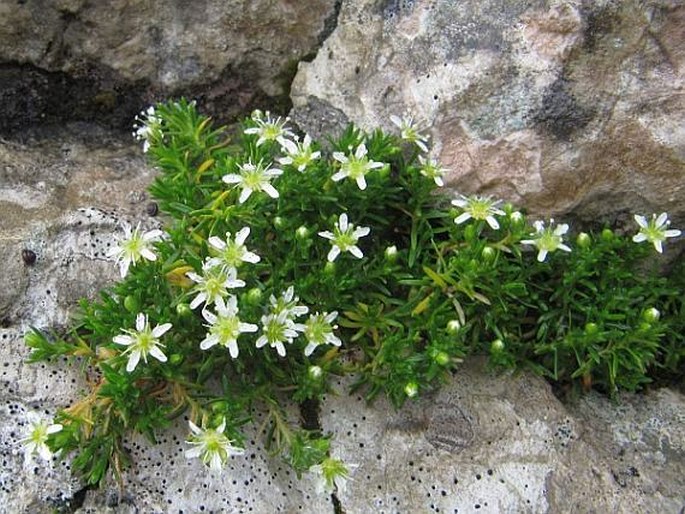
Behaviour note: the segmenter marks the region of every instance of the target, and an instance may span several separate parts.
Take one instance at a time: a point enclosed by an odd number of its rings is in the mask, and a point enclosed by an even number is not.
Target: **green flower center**
[[[243,182],[245,187],[249,188],[253,190],[261,190],[261,185],[263,182],[263,174],[262,169],[258,167],[252,170],[249,170],[243,173]]]
[[[650,242],[659,241],[664,241],[666,238],[664,230],[661,228],[656,227],[653,222],[649,223],[648,227],[642,229],[642,231],[647,238]]]
[[[561,236],[555,235],[550,229],[546,229],[537,241],[538,248],[551,252],[556,250],[562,242]]]
[[[347,164],[347,168],[349,176],[354,179],[365,176],[369,170],[368,165],[368,160],[364,157],[360,159],[352,158]]]
[[[282,130],[280,126],[276,124],[267,124],[263,126],[262,135],[263,138],[269,140],[274,140],[282,134]]]
[[[335,243],[341,250],[341,251],[345,251],[349,248],[353,246],[357,243],[358,239],[352,235],[351,231],[348,230],[348,232],[342,233],[338,230],[337,231]]]
[[[264,333],[269,343],[273,343],[285,340],[285,325],[277,319],[271,319],[265,327]]]
[[[228,341],[237,339],[240,332],[239,328],[240,322],[239,318],[235,316],[229,316],[227,317],[220,317],[212,328],[212,332],[215,333],[219,336],[221,345],[226,345]]]
[[[245,248],[243,245],[239,245],[234,242],[228,242],[227,247],[223,250],[222,255],[224,261],[229,267],[233,267],[237,268],[243,263],[242,258],[245,252]]]
[[[205,289],[208,295],[211,299],[215,299],[216,297],[220,296],[223,290],[223,285],[225,281],[225,277],[221,276],[213,277],[207,279],[205,285]]]
[[[490,202],[483,200],[478,199],[469,201],[468,211],[474,219],[485,220],[490,214],[491,205]]]

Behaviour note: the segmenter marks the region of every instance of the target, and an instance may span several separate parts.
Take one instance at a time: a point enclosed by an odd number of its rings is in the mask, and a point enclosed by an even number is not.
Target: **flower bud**
[[[260,305],[262,298],[262,290],[257,287],[253,287],[248,291],[246,295],[247,303],[251,305]]]
[[[395,263],[397,259],[398,251],[396,246],[394,245],[387,247],[385,250],[385,258],[387,262],[391,263]]]
[[[518,224],[522,222],[524,218],[522,213],[519,211],[515,211],[511,213],[510,218],[512,223]]]
[[[445,366],[450,363],[450,357],[446,352],[442,351],[437,351],[439,352],[436,352],[433,358],[436,363],[441,366]]]
[[[505,346],[504,342],[500,339],[495,339],[491,344],[490,349],[491,353],[499,353],[503,351],[505,347]]]
[[[186,318],[192,315],[192,310],[187,303],[180,303],[176,305],[176,311],[179,316],[183,318]]]
[[[484,261],[488,262],[492,262],[494,259],[496,255],[496,250],[489,246],[485,246],[487,247],[484,247],[481,254]]]
[[[103,360],[107,360],[111,358],[115,357],[120,354],[116,350],[102,346],[98,346],[96,350],[96,355],[98,359]]]
[[[304,225],[301,225],[296,231],[296,237],[301,240],[307,239],[309,237],[310,233],[309,229]]]
[[[418,384],[415,383],[417,382],[410,382],[405,385],[404,390],[405,393],[407,397],[412,398],[416,396],[417,396],[419,388],[418,389]]]
[[[452,334],[456,334],[461,328],[462,326],[459,320],[454,319],[449,321],[447,325],[447,329],[448,333]]]
[[[598,325],[594,322],[590,322],[585,324],[584,330],[585,334],[589,335],[593,335],[598,333],[599,329]]]
[[[316,380],[320,379],[323,373],[323,371],[321,367],[315,365],[308,367],[308,374],[311,379]]]
[[[126,310],[132,313],[138,313],[140,309],[140,303],[133,295],[127,295],[124,300],[124,306]]]
[[[660,311],[654,307],[650,307],[643,312],[643,319],[649,323],[653,323],[659,320],[660,318]]]
[[[254,109],[251,114],[251,118],[254,120],[262,119],[264,116],[264,112],[259,109]]]
[[[612,240],[614,238],[614,234],[612,230],[608,228],[606,228],[602,230],[601,235],[602,239],[607,242]]]
[[[576,240],[576,244],[580,247],[583,248],[588,248],[591,246],[592,242],[590,235],[584,232],[582,232],[577,236]]]
[[[334,275],[336,271],[336,267],[335,262],[327,262],[324,267],[324,273],[328,275]]]
[[[170,364],[174,365],[179,364],[184,360],[184,356],[183,355],[178,353],[175,353],[170,356],[169,360]]]
[[[285,220],[280,216],[277,216],[273,218],[273,224],[275,228],[279,229],[283,228],[285,224]]]

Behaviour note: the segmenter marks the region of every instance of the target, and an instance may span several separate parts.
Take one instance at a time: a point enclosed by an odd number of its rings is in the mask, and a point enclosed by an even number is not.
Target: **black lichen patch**
[[[144,86],[123,81],[114,76],[111,71],[91,68],[81,70],[72,75],[61,72],[49,72],[31,65],[12,63],[0,65],[0,111],[3,115],[0,119],[0,136],[12,138],[19,136],[26,130],[37,125],[46,125],[77,121],[93,122],[111,129],[122,130],[129,130],[133,118],[144,102],[143,98]]]
[[[601,7],[594,7],[591,9],[586,9],[582,11],[584,22],[584,30],[583,49],[588,52],[594,52],[596,49],[601,39],[611,32],[619,21],[618,15],[610,3],[609,5]]]
[[[396,17],[400,17],[408,12],[412,11],[416,3],[416,0],[386,0],[382,7],[382,14],[384,19],[388,20]]]
[[[539,129],[550,134],[558,140],[569,140],[574,133],[588,125],[595,115],[594,110],[580,104],[570,90],[570,81],[560,76],[554,83],[549,86],[543,97],[541,106],[531,117]]]

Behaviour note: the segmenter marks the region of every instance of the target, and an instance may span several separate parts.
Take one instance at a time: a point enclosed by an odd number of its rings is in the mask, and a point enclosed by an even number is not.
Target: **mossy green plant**
[[[301,427],[287,419],[287,404],[319,402],[331,388],[331,378],[350,374],[368,401],[384,393],[397,408],[446,382],[468,354],[486,353],[495,367],[531,368],[557,382],[600,388],[610,394],[620,389],[635,390],[647,383],[654,368],[678,369],[684,353],[682,287],[658,275],[649,242],[661,253],[665,239],[679,236],[663,215],[650,221],[636,216],[638,233],[632,239],[607,229],[599,234],[579,234],[573,242],[568,225],[537,221],[532,224],[514,206],[486,197],[455,197],[442,190],[444,169],[427,154],[428,140],[411,118],[395,119],[401,133],[366,132],[352,126],[324,147],[306,135],[299,138],[286,120],[256,111],[233,135],[198,112],[194,103],[183,100],[159,104],[139,117],[135,133],[159,173],[149,191],[166,217],[164,231],[126,227],[111,253],[123,278],[94,301],[84,300],[68,335],[50,338],[36,329],[26,335],[33,362],[61,356],[76,357],[99,374],[88,397],[57,414],[55,422],[62,428],[46,436],[45,445],[75,456],[72,466],[92,483],[100,483],[110,470],[119,475],[128,457],[121,442],[133,430],[153,439],[175,417],[186,412],[190,420],[188,457],[198,457],[215,472],[242,451],[242,426],[250,421],[253,407],[267,411],[267,444],[282,455],[298,474],[310,471],[323,477],[322,491],[341,487],[350,470],[330,454],[333,441],[315,426]]]

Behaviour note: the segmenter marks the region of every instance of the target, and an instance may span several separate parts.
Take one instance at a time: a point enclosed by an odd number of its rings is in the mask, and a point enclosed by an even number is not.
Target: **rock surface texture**
[[[258,411],[243,457],[235,457],[220,479],[212,476],[197,462],[184,459],[188,426],[182,418],[153,445],[135,437],[127,443],[134,464],[126,474],[124,490],[110,482],[102,490],[90,489],[69,475],[69,460],[48,464],[25,458],[20,443],[29,410],[49,415],[81,398],[88,385],[75,364],[29,365],[22,337],[28,327],[63,329],[81,297],[92,297],[117,278],[117,266],[104,255],[124,221],[148,229],[160,225],[145,191],[155,175],[139,150],[101,127],[130,127],[134,114],[148,101],[180,92],[197,98],[199,109],[227,119],[264,101],[284,105],[298,61],[292,92],[293,119],[314,136],[341,129],[348,121],[391,128],[388,116],[406,112],[426,119],[435,155],[451,170],[450,183],[461,191],[497,195],[539,214],[568,214],[587,220],[627,221],[627,212],[669,211],[677,228],[685,227],[685,103],[683,97],[685,54],[685,3],[675,0],[576,1],[526,0],[344,0],[172,1],[4,0],[0,8],[0,132],[13,138],[0,144],[0,513],[163,513],[216,512],[390,513],[421,512],[536,513],[543,512],[682,513],[685,505],[685,397],[669,388],[619,397],[616,403],[593,393],[567,405],[558,401],[545,381],[531,374],[493,375],[477,360],[468,360],[445,388],[396,412],[382,398],[370,407],[341,381],[318,413],[322,429],[334,436],[334,454],[355,465],[346,491],[335,498],[316,494],[313,478],[300,479],[264,449]],[[37,125],[62,123],[58,130]]]
[[[81,0],[7,0],[0,3],[0,107],[4,115],[0,121],[0,134],[19,131],[28,124],[65,119],[102,121],[116,127],[129,127],[131,118],[147,103],[174,95],[189,95],[201,101],[206,108],[226,119],[264,104],[281,105],[287,101],[290,84],[297,62],[313,54],[335,17],[334,0],[313,0],[305,2],[261,0],[172,0],[118,0],[105,2]]]
[[[391,126],[389,116],[406,112],[426,121],[434,143],[434,153],[451,172],[450,185],[462,192],[490,194],[522,205],[530,212],[541,214],[573,213],[586,220],[626,221],[630,212],[669,212],[680,223],[685,220],[685,103],[683,99],[685,80],[685,3],[671,0],[627,1],[535,0],[488,1],[414,0],[357,0],[343,2],[337,26],[312,63],[301,63],[292,87],[293,117],[304,129],[317,134],[346,120],[365,126]]]

